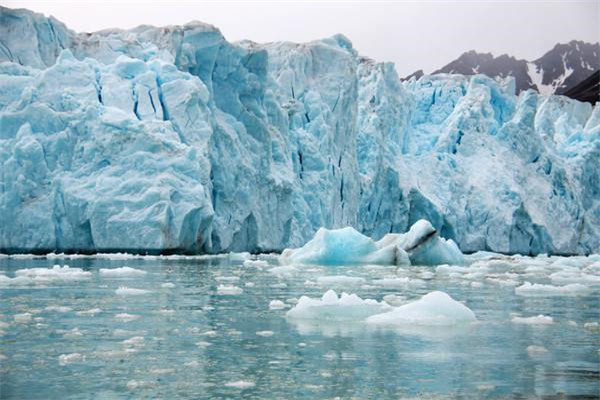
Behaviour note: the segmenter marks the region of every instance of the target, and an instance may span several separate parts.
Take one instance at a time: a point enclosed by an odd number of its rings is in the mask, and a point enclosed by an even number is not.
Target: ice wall
[[[600,110],[561,96],[543,97],[529,90],[516,98],[512,81],[498,82],[483,76],[436,75],[401,83],[391,63],[378,63],[358,55],[347,38],[340,35],[307,44],[228,42],[215,27],[200,23],[158,28],[143,26],[127,31],[109,30],[88,34],[71,32],[57,20],[27,11],[0,8],[0,101],[0,248],[4,251],[105,251],[109,250],[209,252],[279,250],[303,245],[321,227],[335,228],[351,226],[376,240],[391,232],[403,232],[420,219],[429,219],[442,236],[454,240],[463,251],[588,253],[600,251]]]

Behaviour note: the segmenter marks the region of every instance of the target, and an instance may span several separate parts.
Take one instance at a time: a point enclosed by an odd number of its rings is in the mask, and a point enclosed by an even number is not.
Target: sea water
[[[212,257],[136,257],[125,255],[101,255],[94,257],[0,257],[0,395],[1,399],[192,398],[456,398],[485,398],[567,396],[597,397],[600,393],[600,257],[503,257],[488,255],[471,257],[469,267],[404,267],[367,265],[331,266],[282,265],[275,255],[236,254]],[[309,319],[298,320],[285,316],[301,296],[320,297],[330,289],[400,306],[432,291],[443,291],[470,308],[478,318],[475,323],[435,326],[374,327],[359,320]]]

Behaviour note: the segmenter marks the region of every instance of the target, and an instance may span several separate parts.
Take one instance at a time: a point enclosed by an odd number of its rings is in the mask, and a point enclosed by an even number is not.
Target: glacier
[[[463,252],[486,251],[527,254],[587,254],[600,251],[600,109],[562,96],[542,96],[530,89],[516,96],[514,80],[439,74],[401,82],[392,63],[379,63],[358,54],[348,39],[341,35],[302,44],[282,42],[259,44],[248,41],[229,43],[216,27],[199,22],[167,27],[140,26],[129,30],[110,29],[92,33],[75,33],[53,17],[1,7],[0,12],[0,250],[6,252],[88,252],[199,253],[279,251],[304,245],[322,227],[330,229],[350,227],[376,241],[391,233],[404,232],[421,218],[429,221],[442,237],[453,240]]]

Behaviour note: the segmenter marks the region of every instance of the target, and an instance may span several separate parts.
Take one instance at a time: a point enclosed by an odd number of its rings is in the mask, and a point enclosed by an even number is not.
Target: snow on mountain
[[[542,97],[530,90],[515,96],[515,80],[439,74],[401,82],[392,64],[375,62],[356,53],[349,40],[340,35],[304,44],[227,42],[215,26],[194,22],[183,26],[156,27],[144,26],[129,30],[108,30],[88,34],[71,32],[57,20],[27,11],[0,8],[0,105],[0,249],[4,251],[166,251],[207,252],[280,250],[304,245],[320,227],[333,228],[351,226],[376,240],[391,232],[404,232],[419,219],[429,220],[442,237],[456,241],[462,251],[488,250],[511,253],[587,253],[600,251],[600,113],[596,107],[560,96]]]
[[[563,94],[587,78],[595,71],[600,70],[600,43],[593,44],[574,40],[565,44],[558,44],[552,49],[536,60],[528,61],[519,59],[506,55],[495,57],[491,54],[472,51],[467,52],[433,73],[451,73],[469,75],[480,73],[492,77],[504,77],[511,76],[515,78],[517,93],[529,89],[536,89],[541,95]]]

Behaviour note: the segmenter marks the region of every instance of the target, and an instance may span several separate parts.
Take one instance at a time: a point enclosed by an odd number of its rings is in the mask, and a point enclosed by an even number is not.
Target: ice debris
[[[515,294],[522,296],[573,296],[584,295],[589,292],[589,288],[584,285],[576,283],[560,286],[533,283],[529,282],[524,282],[522,285],[515,288]]]
[[[350,227],[335,229],[320,228],[313,239],[300,248],[283,250],[282,259],[297,263],[326,265],[359,264],[408,265],[412,264],[427,265],[449,264],[460,265],[465,263],[464,257],[457,245],[451,240],[446,240],[440,237],[437,230],[427,220],[418,220],[406,234],[386,234],[380,241],[375,241]]]
[[[151,291],[143,289],[134,288],[130,288],[125,286],[121,286],[114,292],[118,295],[123,296],[132,296],[145,295],[151,293]]]
[[[541,325],[553,324],[554,321],[552,317],[539,314],[541,315],[529,317],[522,317],[516,316],[511,319],[511,322],[517,324]]]
[[[218,285],[217,290],[217,294],[222,295],[239,295],[243,293],[243,289],[234,285]]]
[[[132,268],[127,266],[124,266],[119,268],[114,268],[108,269],[102,268],[98,271],[102,277],[111,278],[129,277],[133,277],[142,276],[147,274],[147,272],[142,270]]]

